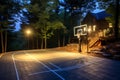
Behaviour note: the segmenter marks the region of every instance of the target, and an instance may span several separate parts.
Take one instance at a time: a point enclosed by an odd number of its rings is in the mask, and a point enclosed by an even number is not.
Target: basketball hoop
[[[81,36],[87,35],[87,31],[86,33],[87,28],[87,24],[83,24],[85,25],[82,25],[74,27],[73,31],[74,29],[74,36],[77,36],[79,44],[78,43],[79,47],[78,45],[78,51],[81,52],[82,52],[81,47]]]

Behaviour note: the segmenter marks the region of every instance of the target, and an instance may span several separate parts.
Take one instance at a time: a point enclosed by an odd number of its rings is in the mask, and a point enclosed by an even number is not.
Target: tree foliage
[[[0,8],[1,6],[0,11],[0,26],[1,38],[1,42],[2,52],[5,52],[7,48],[7,32],[11,30],[15,29],[15,28],[14,24],[16,20],[15,21],[14,15],[18,13],[21,8],[20,6],[22,5],[17,1],[13,0],[0,0]]]
[[[16,21],[14,17],[15,15],[16,14],[20,11],[21,7],[20,8],[21,4],[19,2],[12,0],[7,1],[9,0],[1,0],[0,3],[1,8],[0,9],[0,21],[4,23],[2,24],[1,22],[1,25],[5,27],[5,26],[9,26],[10,25],[7,23],[11,22],[9,23],[14,24],[15,20]],[[9,4],[9,5],[8,6],[8,4]]]
[[[113,16],[106,19],[113,24],[114,28],[114,35],[116,39],[118,39],[120,31],[119,32],[120,18],[120,1],[118,0],[99,0],[101,1],[98,0],[100,4],[99,4],[101,8],[105,8],[103,9],[108,10],[106,11],[112,15]],[[107,5],[106,6],[106,7],[103,6]]]
[[[41,39],[44,39],[45,45],[45,49],[47,46],[47,39],[48,39],[53,35],[55,30],[58,29],[63,28],[64,26],[61,21],[57,20],[59,19],[52,18],[54,17],[53,14],[55,13],[54,10],[57,4],[56,0],[31,0],[31,4],[27,6],[28,10],[30,15],[29,16],[30,23],[39,34]]]

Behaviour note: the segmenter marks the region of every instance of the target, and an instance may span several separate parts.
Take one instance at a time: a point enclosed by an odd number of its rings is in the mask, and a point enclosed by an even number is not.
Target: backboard
[[[85,25],[75,26],[73,30],[74,30],[74,36],[82,35],[86,35],[86,32],[85,32],[87,28],[87,24],[83,24]]]

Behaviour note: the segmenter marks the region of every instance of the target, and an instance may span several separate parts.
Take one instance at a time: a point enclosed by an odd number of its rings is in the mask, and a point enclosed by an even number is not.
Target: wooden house
[[[108,28],[109,28],[109,22],[107,22],[106,18],[112,16],[104,11],[96,13],[95,13],[88,12],[86,16],[81,23],[82,24],[87,24],[88,28],[90,28],[92,34],[92,32],[94,32],[98,33],[98,32],[102,31],[104,35],[104,30]]]

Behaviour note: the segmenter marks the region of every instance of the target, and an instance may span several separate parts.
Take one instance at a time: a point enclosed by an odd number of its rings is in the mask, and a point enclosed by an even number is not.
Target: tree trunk
[[[28,44],[27,37],[25,37],[25,41],[26,45],[25,46],[27,50],[28,48]]]
[[[4,45],[3,36],[3,32],[1,30],[1,43],[2,49],[2,53],[4,53]]]
[[[37,42],[36,46],[37,50],[38,48],[38,35],[36,41],[37,39],[36,44]]]
[[[116,9],[115,13],[116,11],[115,15],[116,13],[115,18],[115,25],[114,30],[115,34],[114,32],[116,40],[118,39],[119,33],[119,9],[120,11],[119,6],[119,0],[116,0],[116,7],[115,11]]]
[[[29,36],[28,39],[28,50],[30,48],[29,45]]]
[[[60,47],[60,38],[58,34],[58,47]]]
[[[63,46],[65,46],[65,35],[63,35]]]
[[[7,29],[5,32],[5,53],[7,50]]]
[[[58,47],[60,47],[60,34],[59,30],[57,30],[58,34]]]
[[[45,44],[45,50],[47,47],[47,37],[45,33],[45,42],[44,40]]]
[[[45,41],[45,50],[47,47],[47,39],[45,37],[44,41],[45,39],[44,43]]]
[[[69,45],[70,44],[70,40],[71,38],[69,34],[68,41]]]
[[[43,37],[41,40],[41,49],[43,49]]]
[[[67,18],[67,12],[66,11],[67,7],[65,5],[64,12],[64,24],[67,28],[67,23],[66,20],[67,22],[66,16]],[[63,35],[63,46],[65,46],[65,37],[67,36]]]
[[[32,37],[32,41],[33,43],[32,47],[34,50],[35,46],[34,41],[34,37]]]

